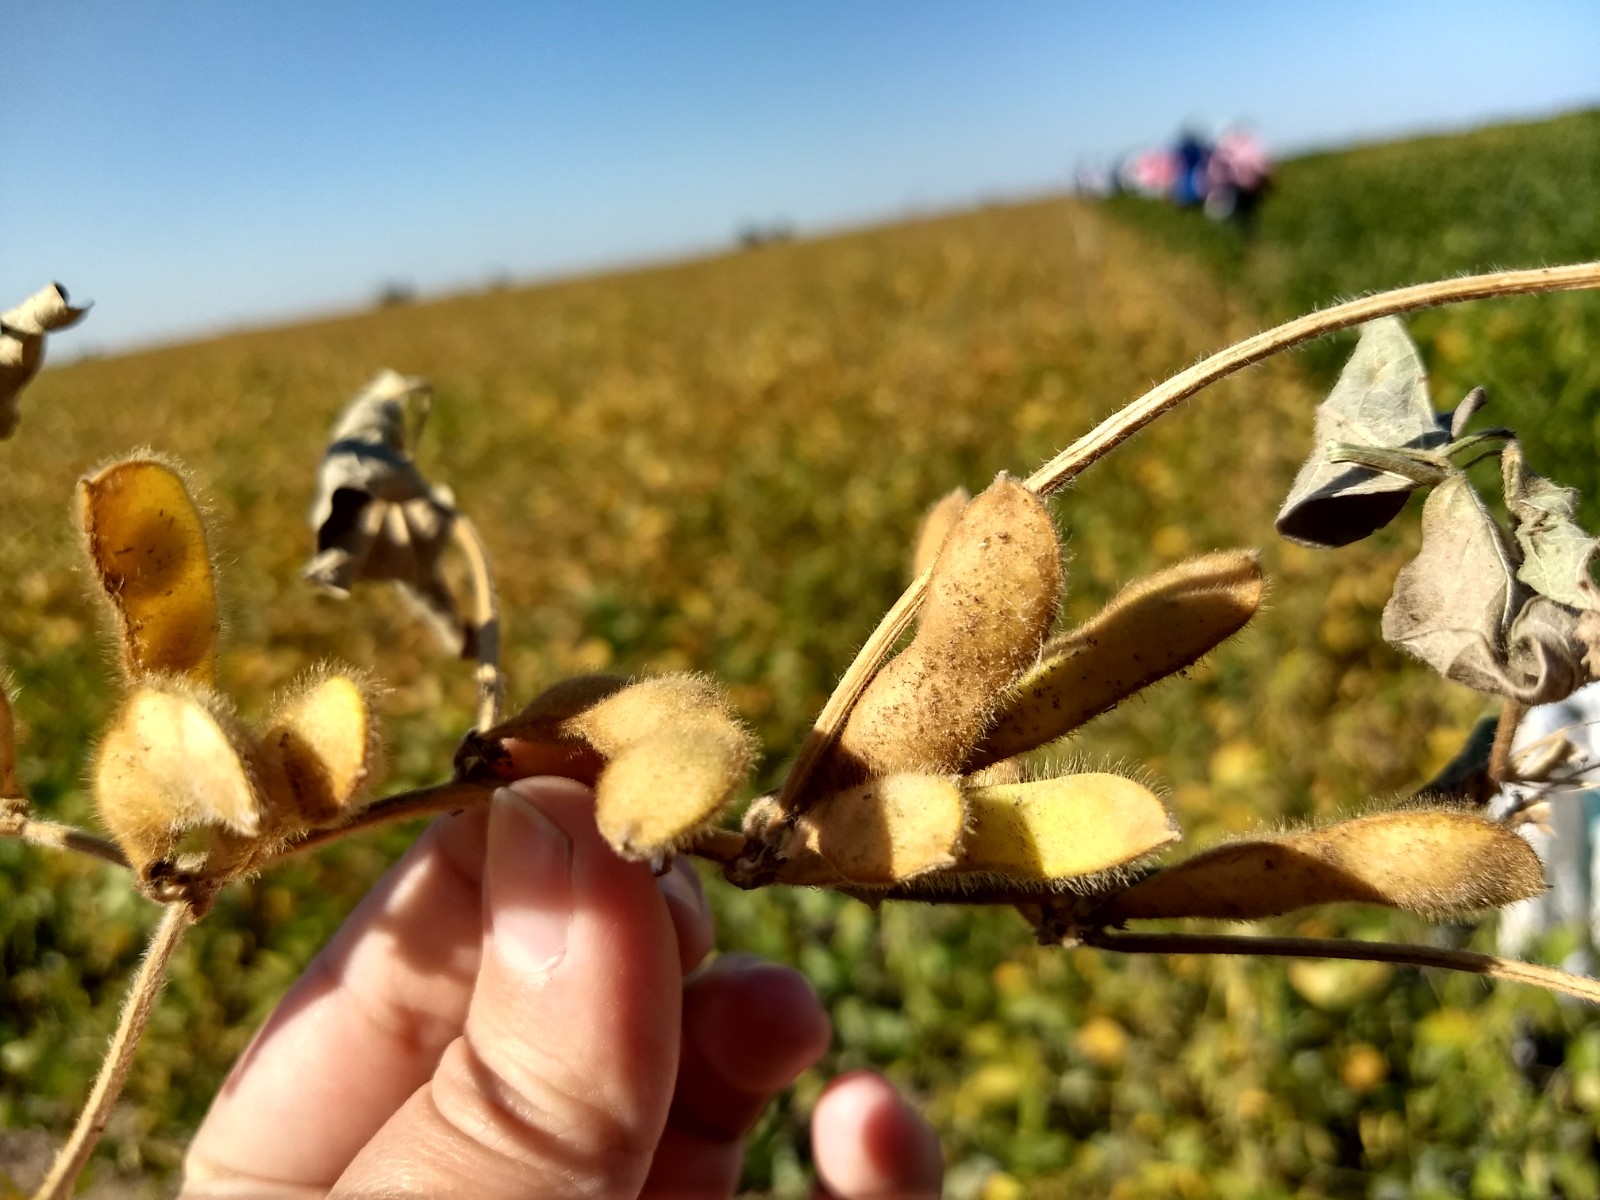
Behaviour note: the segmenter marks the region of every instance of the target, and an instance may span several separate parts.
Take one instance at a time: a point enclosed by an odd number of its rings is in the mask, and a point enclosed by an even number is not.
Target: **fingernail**
[[[680,909],[684,918],[697,919],[708,908],[698,880],[691,869],[684,867],[680,862],[657,878],[657,884],[670,906]]]
[[[489,828],[489,851],[485,882],[490,938],[497,953],[516,968],[546,976],[558,966],[565,953],[573,909],[572,868],[572,844],[568,836],[530,802],[509,788],[498,788],[493,795]]]

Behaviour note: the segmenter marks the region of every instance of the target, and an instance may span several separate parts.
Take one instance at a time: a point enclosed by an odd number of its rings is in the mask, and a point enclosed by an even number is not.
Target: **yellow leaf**
[[[114,464],[80,483],[81,519],[91,564],[118,617],[123,668],[131,676],[168,672],[205,685],[213,681],[218,620],[211,563],[201,518],[179,475],[163,463],[135,458]]]

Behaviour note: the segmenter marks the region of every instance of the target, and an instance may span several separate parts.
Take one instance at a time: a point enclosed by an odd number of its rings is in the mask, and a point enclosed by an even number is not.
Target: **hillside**
[[[1421,196],[1437,189],[1434,161],[1374,149],[1287,165],[1254,246],[1219,247],[1160,214],[1058,200],[960,215],[629,274],[422,304],[48,371],[26,396],[19,436],[0,447],[0,653],[16,684],[25,783],[47,811],[92,821],[82,782],[87,745],[115,699],[69,516],[72,481],[102,459],[147,444],[184,461],[212,507],[227,626],[220,681],[249,714],[300,671],[330,656],[370,668],[383,683],[391,788],[440,778],[471,713],[472,683],[385,592],[335,604],[300,582],[314,469],[330,420],[347,397],[384,365],[432,377],[438,395],[419,458],[433,480],[451,485],[494,551],[505,611],[513,701],[578,671],[700,668],[720,676],[769,749],[769,781],[902,581],[906,547],[923,507],[958,483],[979,489],[1000,469],[1025,472],[1129,398],[1294,305],[1469,264],[1398,250],[1361,277],[1343,243],[1296,234],[1320,195],[1357,225],[1378,219],[1337,181],[1387,178]],[[795,962],[815,981],[837,1023],[828,1073],[872,1063],[902,1082],[942,1131],[956,1195],[1276,1196],[1599,1194],[1600,1019],[1528,991],[1353,965],[1138,959],[1037,948],[1015,914],[863,906],[817,893],[744,894],[711,883],[726,945]],[[1324,815],[1408,790],[1448,757],[1481,706],[1382,645],[1376,623],[1392,576],[1416,546],[1414,521],[1350,550],[1318,556],[1276,541],[1270,520],[1308,440],[1320,362],[1268,362],[1203,396],[1098,466],[1055,506],[1072,554],[1067,618],[1080,618],[1139,571],[1217,546],[1261,545],[1274,592],[1270,612],[1204,667],[1092,725],[1071,752],[1135,767],[1167,789],[1195,845],[1286,816]],[[103,1171],[170,1168],[222,1073],[274,1000],[413,831],[338,846],[228,894],[183,954],[102,1155]],[[151,912],[110,875],[0,842],[0,1130],[64,1129],[91,1073]],[[1417,322],[1445,401],[1465,382],[1527,381],[1528,412],[1596,415],[1595,302],[1558,296],[1452,310]],[[825,1075],[814,1072],[758,1132],[747,1187],[803,1195],[803,1113]],[[1470,255],[1581,257],[1582,229],[1539,243],[1492,240],[1515,223],[1491,209],[1473,218]],[[1286,932],[1427,935],[1420,924],[1355,911],[1277,923]],[[1596,199],[1582,172],[1552,171],[1550,221],[1591,222]],[[1519,1030],[1565,1067],[1522,1071],[1510,1055]],[[1480,137],[1563,146],[1552,125]],[[1435,226],[1421,219],[1394,232],[1407,247]]]

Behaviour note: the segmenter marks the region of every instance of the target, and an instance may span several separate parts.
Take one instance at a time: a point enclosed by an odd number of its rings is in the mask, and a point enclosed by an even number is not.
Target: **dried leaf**
[[[1390,600],[1383,611],[1381,630],[1386,641],[1422,660],[1443,676],[1482,691],[1523,699],[1526,689],[1505,672],[1504,646],[1520,600],[1513,578],[1514,567],[1500,530],[1465,476],[1455,473],[1431,493],[1423,509],[1421,551],[1398,573]]]
[[[377,760],[378,740],[364,689],[354,678],[334,673],[314,680],[288,697],[279,707],[261,739],[262,753],[276,760],[286,791],[281,817],[302,829],[324,824],[338,817],[367,786]]]
[[[1537,594],[1526,602],[1514,621],[1507,638],[1505,676],[1517,690],[1517,698],[1527,705],[1541,705],[1563,700],[1592,679],[1584,663],[1586,649],[1577,636],[1578,612]]]
[[[1038,662],[1009,689],[994,723],[964,767],[969,771],[1035,748],[1063,736],[1142,689],[1190,665],[1246,625],[1260,605],[1265,588],[1256,551],[1234,550],[1218,552],[1177,564],[1128,585],[1088,623],[1050,640]]]
[[[183,832],[193,827],[212,826],[248,837],[260,832],[264,793],[258,785],[258,751],[249,735],[214,695],[163,681],[137,686],[114,717],[97,750],[92,779],[102,822],[140,872],[172,855]]]
[[[52,283],[0,316],[0,441],[9,438],[14,432],[20,419],[18,400],[20,393],[36,374],[43,363],[45,334],[74,326],[87,312],[89,307],[75,307],[70,304],[66,290],[59,283]]]
[[[884,887],[955,865],[965,826],[962,792],[953,776],[901,774],[888,776],[819,799],[801,819],[787,851],[788,859],[778,878],[784,882],[818,884],[842,882],[869,887]]]
[[[1600,608],[1600,589],[1596,588],[1589,568],[1598,542],[1576,523],[1579,492],[1556,484],[1528,469],[1520,445],[1512,440],[1502,450],[1501,461],[1505,498],[1522,559],[1515,576],[1532,590],[1559,603],[1580,610]]]
[[[306,578],[343,598],[359,582],[394,581],[427,619],[453,653],[462,653],[468,646],[470,631],[441,573],[441,559],[449,543],[456,510],[448,490],[430,487],[409,455],[406,405],[428,395],[428,381],[384,370],[342,413],[319,469],[317,494],[310,517],[317,536],[317,550],[304,572]]]
[[[1181,835],[1159,798],[1134,780],[1111,773],[1085,773],[1023,783],[962,788],[969,824],[954,867],[917,881],[919,888],[931,891],[963,890],[977,883],[999,882],[1022,889],[1056,890],[1072,881],[1121,868],[1179,839]]]
[[[1114,897],[1095,914],[1095,919],[1117,924],[1129,919],[1202,918],[1253,920],[1285,914],[1307,906],[1339,902],[1370,903],[1445,918],[1498,907],[1539,894],[1545,888],[1542,865],[1529,844],[1502,825],[1468,813],[1449,810],[1410,810],[1373,814],[1320,829],[1221,846],[1153,876]]]
[[[1385,448],[1435,449],[1449,439],[1429,401],[1425,369],[1400,319],[1389,316],[1364,325],[1357,347],[1328,398],[1317,409],[1313,452],[1301,469],[1275,522],[1281,536],[1311,546],[1336,547],[1352,543],[1383,527],[1401,511],[1414,485],[1408,478],[1330,461],[1328,448],[1342,443]]]
[[[971,495],[965,487],[956,487],[928,509],[919,526],[912,553],[910,576],[913,580],[918,578],[931,568],[950,531],[971,499]]]
[[[966,506],[934,563],[915,638],[867,685],[816,779],[832,791],[869,778],[903,773],[942,774],[958,772],[981,736],[1005,687],[1036,657],[1056,613],[1061,586],[1061,554],[1055,531],[1043,501],[1005,474]]]
[[[119,462],[80,482],[80,519],[91,564],[119,619],[122,664],[129,676],[168,672],[206,685],[213,680],[218,625],[214,579],[202,520],[180,476],[168,466],[145,458]]]
[[[1486,390],[1482,386],[1471,389],[1449,417],[1449,436],[1452,441],[1460,439],[1465,435],[1468,424],[1487,402]]]

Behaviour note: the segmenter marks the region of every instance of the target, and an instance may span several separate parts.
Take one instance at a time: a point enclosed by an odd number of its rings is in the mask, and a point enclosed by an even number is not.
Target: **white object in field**
[[[1583,687],[1563,701],[1533,708],[1520,726],[1513,746],[1519,749],[1552,734],[1563,732],[1576,748],[1574,762],[1592,765],[1571,786],[1554,788],[1549,794],[1548,832],[1527,824],[1522,830],[1545,864],[1550,889],[1541,896],[1508,906],[1501,912],[1498,939],[1500,954],[1523,958],[1540,938],[1563,927],[1581,931],[1582,943],[1563,965],[1568,969],[1591,974],[1595,965],[1595,949],[1600,946],[1600,787],[1600,682]]]

